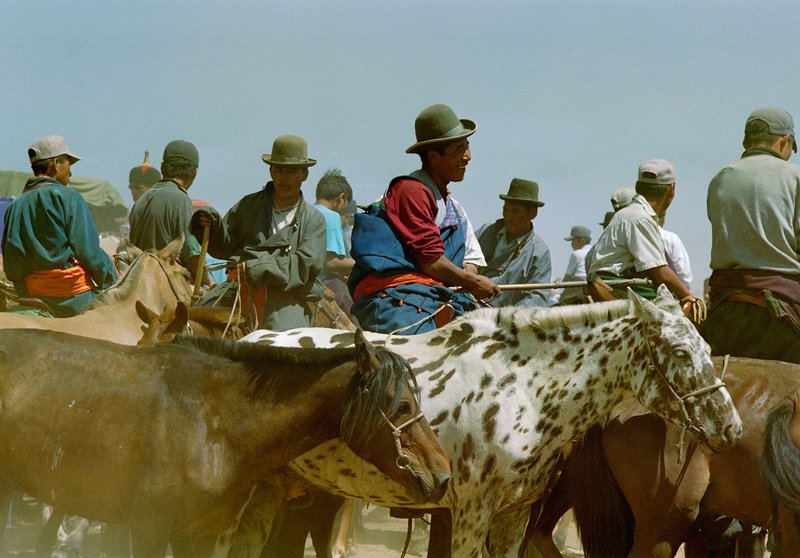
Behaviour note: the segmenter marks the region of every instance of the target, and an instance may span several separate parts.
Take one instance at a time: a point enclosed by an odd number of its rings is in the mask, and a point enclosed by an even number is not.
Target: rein
[[[705,386],[691,392],[682,396],[676,392],[663,370],[657,366],[655,358],[649,338],[645,335],[645,340],[650,358],[650,363],[648,366],[648,374],[657,373],[662,379],[666,385],[672,397],[673,402],[677,401],[680,405],[679,408],[683,415],[683,420],[681,433],[679,441],[676,445],[678,452],[678,458],[677,463],[681,464],[683,460],[684,444],[684,438],[687,430],[699,435],[703,435],[703,430],[693,422],[689,414],[686,405],[686,401],[691,398],[715,392],[720,389],[726,387],[726,384],[720,380],[712,385]]]
[[[143,252],[143,256],[144,255],[154,258],[158,263],[165,275],[172,291],[177,300],[183,300],[175,284],[171,273],[167,269],[165,264],[159,257],[152,253],[148,252]]]

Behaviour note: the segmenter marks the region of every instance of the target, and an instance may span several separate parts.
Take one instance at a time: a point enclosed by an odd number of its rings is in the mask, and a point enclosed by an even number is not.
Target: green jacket
[[[248,280],[255,286],[264,286],[268,289],[265,314],[262,320],[262,327],[275,330],[283,330],[311,325],[311,314],[306,303],[321,300],[323,291],[320,277],[326,257],[326,223],[321,213],[302,199],[293,223],[270,236],[273,201],[273,185],[270,181],[261,191],[247,195],[238,202],[212,230],[209,241],[208,252],[215,258],[246,263]]]

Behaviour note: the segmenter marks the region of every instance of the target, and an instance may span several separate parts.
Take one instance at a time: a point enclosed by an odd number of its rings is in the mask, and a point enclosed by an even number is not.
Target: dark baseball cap
[[[195,146],[190,142],[183,140],[173,140],[165,146],[162,162],[174,164],[183,164],[193,166],[199,166],[199,154]]]

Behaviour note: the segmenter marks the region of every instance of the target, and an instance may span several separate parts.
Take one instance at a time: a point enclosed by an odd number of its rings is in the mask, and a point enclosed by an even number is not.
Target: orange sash
[[[24,277],[24,282],[30,296],[35,297],[51,297],[58,298],[76,295],[92,290],[93,286],[90,274],[79,265],[64,269],[53,269],[34,272]]]
[[[444,284],[429,276],[421,273],[410,272],[383,277],[379,277],[373,274],[368,275],[361,280],[356,287],[353,297],[354,301],[363,296],[369,295],[378,291],[404,284],[415,283],[419,283],[427,285],[435,285],[444,286]]]

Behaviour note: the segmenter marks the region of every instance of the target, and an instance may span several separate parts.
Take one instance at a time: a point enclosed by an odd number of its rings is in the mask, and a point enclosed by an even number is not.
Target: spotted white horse
[[[543,494],[565,444],[605,417],[621,399],[636,396],[643,405],[672,422],[684,426],[716,451],[725,450],[741,437],[741,422],[725,386],[715,375],[709,348],[664,288],[654,304],[630,292],[630,300],[548,309],[505,308],[475,311],[433,332],[416,336],[368,335],[372,343],[384,342],[410,362],[416,374],[424,411],[451,458],[453,478],[443,504],[452,512],[452,557],[481,557],[488,534],[494,556],[517,557],[532,503]],[[419,508],[399,487],[348,451],[342,442],[335,441],[312,450],[293,462],[291,467],[313,483],[342,496],[370,501],[383,506]],[[304,347],[343,347],[353,343],[353,333],[312,327],[281,332],[256,331],[242,341]],[[231,551],[237,556],[254,552],[253,530],[240,532]],[[244,512],[257,517],[257,508]]]

